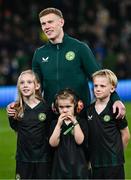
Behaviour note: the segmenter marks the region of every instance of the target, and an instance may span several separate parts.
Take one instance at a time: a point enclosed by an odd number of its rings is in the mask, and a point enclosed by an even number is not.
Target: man
[[[38,74],[41,81],[44,92],[44,98],[50,105],[53,101],[55,95],[58,91],[67,87],[72,89],[77,92],[79,96],[83,101],[86,106],[90,104],[90,95],[88,83],[88,79],[91,79],[91,75],[96,71],[100,69],[99,65],[98,65],[94,56],[90,49],[86,44],[75,39],[65,34],[63,30],[64,22],[63,16],[61,11],[55,8],[47,8],[39,13],[39,17],[42,29],[45,34],[49,40],[47,44],[37,49],[34,54],[32,64],[32,69]],[[112,99],[114,103],[113,107],[114,113],[118,107],[119,111],[117,117],[122,118],[125,114],[125,107],[121,101],[119,101],[119,98],[115,92],[112,96]],[[9,115],[13,115],[13,109],[12,112],[8,105],[7,111]]]

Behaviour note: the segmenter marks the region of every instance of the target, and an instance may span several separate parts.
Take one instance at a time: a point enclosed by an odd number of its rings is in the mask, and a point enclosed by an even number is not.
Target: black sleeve
[[[83,149],[87,162],[89,161],[89,147],[88,142],[89,144],[89,137],[88,139],[89,135],[88,137],[89,130],[88,132],[88,126],[87,119],[80,119],[79,122],[81,128],[84,134],[84,140],[82,144]]]
[[[8,117],[9,122],[10,126],[13,130],[17,131],[18,127],[18,121],[11,117]]]
[[[57,120],[52,120],[50,128],[50,136],[51,136],[54,130],[57,123]]]
[[[121,102],[121,100],[117,92],[115,90],[111,95],[111,100],[113,103],[118,100],[120,100]]]
[[[81,128],[84,134],[84,143],[83,141],[84,146],[88,147],[88,127],[87,120],[84,118],[79,118],[78,121]]]
[[[116,125],[119,130],[121,130],[128,126],[128,122],[125,116],[123,119],[116,119],[116,117],[118,113],[118,109],[117,109],[115,114],[113,114],[114,120],[115,118]],[[113,109],[111,104],[112,111],[113,113]]]
[[[122,130],[123,129],[127,127],[128,126],[128,122],[127,122],[126,118],[122,119],[117,119],[116,121],[118,129]]]
[[[51,135],[52,134],[55,127],[56,123],[54,125],[54,119],[58,119],[57,118],[55,114],[52,110],[50,106],[48,106],[47,115],[47,117],[46,128],[49,139]],[[56,122],[57,122],[57,121],[56,120]],[[52,126],[53,126],[53,127],[52,128]]]

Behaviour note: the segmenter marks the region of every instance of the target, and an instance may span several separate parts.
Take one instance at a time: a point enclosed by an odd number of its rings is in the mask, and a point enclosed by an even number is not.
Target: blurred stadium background
[[[131,33],[131,1],[129,0],[76,0],[35,0],[12,0],[14,1],[6,0],[0,0],[0,22],[1,26],[0,31],[0,179],[13,179],[15,171],[15,159],[16,137],[14,132],[9,127],[5,108],[9,102],[13,101],[17,97],[16,86],[17,78],[20,72],[31,67],[32,56],[36,48],[48,41],[44,34],[42,33],[38,17],[38,13],[43,9],[47,7],[55,7],[62,10],[65,20],[65,25],[64,30],[69,34],[87,43],[92,50],[102,68],[108,68],[115,72],[119,80],[119,82],[117,90],[122,100],[125,102],[127,110],[127,117],[130,129],[131,129],[131,111],[130,113],[131,105]],[[125,169],[126,167],[126,178],[131,180],[131,173],[130,169],[131,165],[131,142],[125,152],[126,160]]]

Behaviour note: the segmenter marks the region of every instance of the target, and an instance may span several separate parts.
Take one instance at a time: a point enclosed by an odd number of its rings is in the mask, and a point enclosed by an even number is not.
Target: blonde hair
[[[58,9],[52,7],[48,7],[50,8],[47,8],[43,10],[39,13],[39,18],[43,17],[44,16],[52,13],[60,17],[61,18],[63,18],[63,16],[62,12]]]
[[[118,83],[118,80],[116,76],[111,70],[107,69],[104,69],[97,71],[94,73],[93,73],[92,77],[93,81],[95,77],[98,76],[103,76],[107,78],[111,84],[112,86],[116,88]]]
[[[18,120],[20,118],[24,111],[24,103],[22,94],[20,90],[20,81],[23,74],[31,74],[33,76],[34,82],[35,85],[40,84],[40,81],[37,74],[35,74],[32,70],[28,69],[30,70],[26,70],[21,73],[18,78],[17,84],[18,94],[18,98],[15,104],[14,110],[15,109],[16,111],[15,116],[14,118]],[[41,90],[41,88],[39,88],[39,89],[35,91],[35,97],[40,100],[43,100]]]

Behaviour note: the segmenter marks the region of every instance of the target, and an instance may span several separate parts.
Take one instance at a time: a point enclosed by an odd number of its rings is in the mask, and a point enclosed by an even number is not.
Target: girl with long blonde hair
[[[16,114],[15,112],[15,117],[9,117],[9,121],[11,128],[17,132],[17,140],[16,163],[16,179],[20,178],[21,179],[46,179],[50,178],[50,166],[51,158],[50,149],[48,141],[48,133],[49,127],[50,121],[49,123],[48,107],[42,97],[41,90],[40,82],[36,74],[31,70],[27,70],[22,72],[18,78],[17,86],[18,92],[18,99],[15,104]]]

